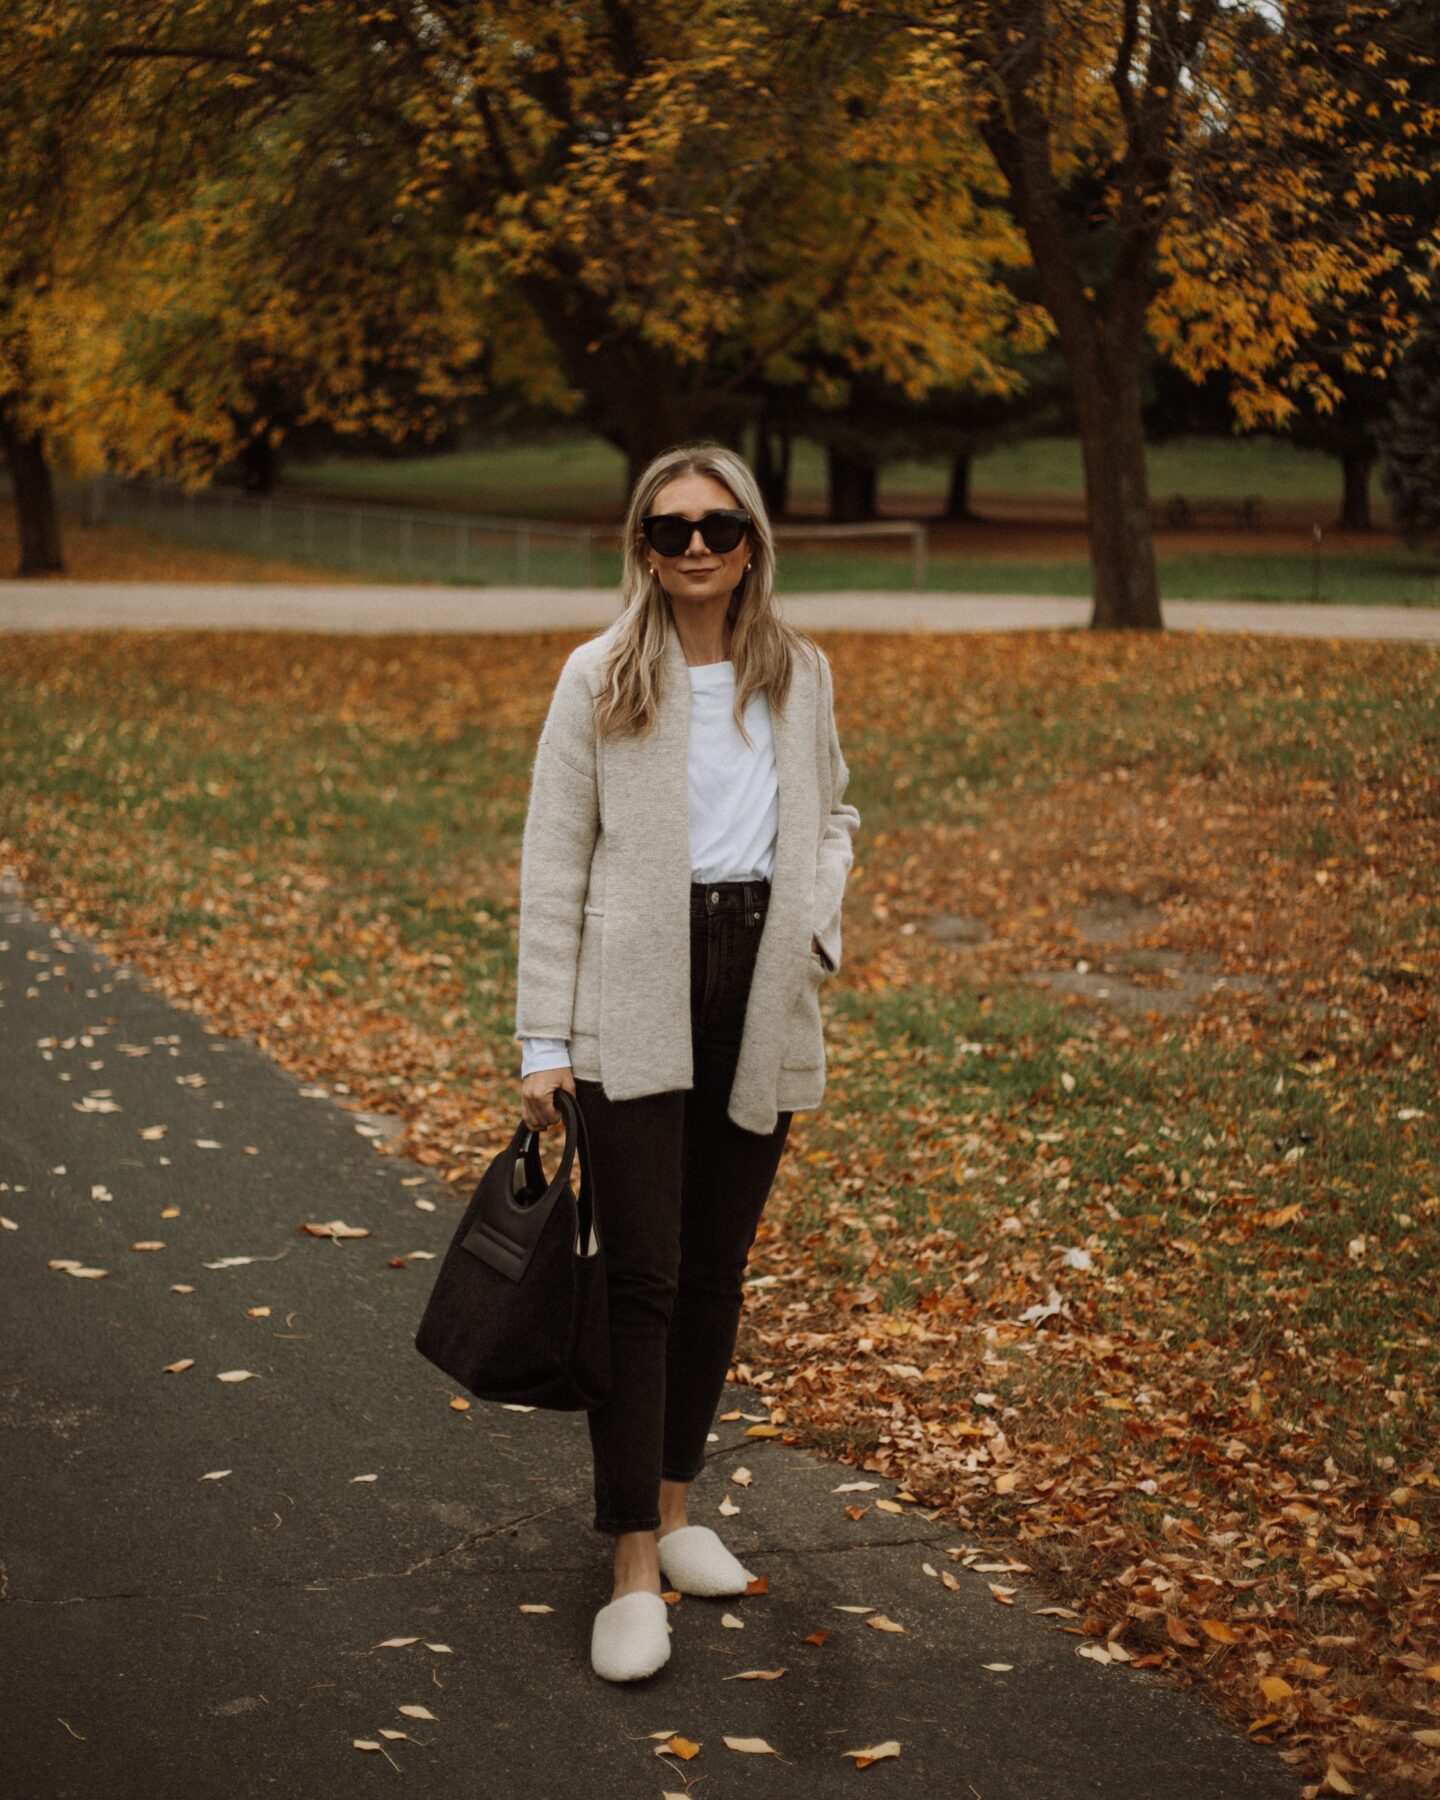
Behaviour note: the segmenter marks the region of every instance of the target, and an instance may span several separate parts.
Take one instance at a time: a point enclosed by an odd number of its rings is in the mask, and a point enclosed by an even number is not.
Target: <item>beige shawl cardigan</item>
[[[644,737],[597,738],[593,715],[603,658],[619,623],[571,652],[560,673],[535,755],[522,848],[516,1035],[568,1039],[575,1076],[602,1083],[608,1098],[619,1100],[694,1086],[690,1007],[689,840],[687,756],[690,714],[689,671],[673,621],[668,631],[656,722]],[[817,665],[797,654],[784,716],[771,709],[780,819],[770,891],[727,1111],[737,1126],[763,1135],[773,1130],[779,1111],[818,1107],[826,1075],[820,988],[841,964],[841,907],[860,813],[842,800],[849,774],[835,731],[831,667],[822,650]],[[824,960],[811,949],[812,934],[823,947]]]

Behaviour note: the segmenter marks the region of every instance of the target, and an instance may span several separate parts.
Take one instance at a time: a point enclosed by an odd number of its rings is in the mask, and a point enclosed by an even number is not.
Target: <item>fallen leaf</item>
[[[225,1382],[239,1382],[247,1379],[258,1378],[255,1372],[244,1369],[236,1369],[218,1373],[216,1379]]]
[[[671,1734],[656,1749],[656,1754],[673,1754],[685,1760],[689,1760],[699,1753],[701,1745],[678,1734]]]
[[[779,1754],[761,1737],[733,1737],[725,1734],[723,1741],[729,1747],[740,1752],[756,1754]]]
[[[1014,1666],[1006,1663],[991,1663],[982,1665],[985,1670],[993,1672],[1011,1672]]]
[[[553,1613],[554,1608],[546,1604],[520,1604],[519,1609],[522,1613]]]
[[[867,1626],[890,1633],[906,1633],[906,1628],[881,1613],[867,1617],[865,1621]]]
[[[904,1508],[898,1503],[888,1498],[879,1498],[874,1503],[876,1509],[895,1514],[903,1514]]]
[[[748,1468],[741,1466],[732,1471],[730,1478],[732,1483],[743,1486],[750,1486],[753,1482],[753,1475]]]
[[[225,1469],[221,1470],[208,1472],[199,1477],[200,1480],[217,1480],[225,1477],[234,1472],[230,1469]]]
[[[393,1647],[404,1647],[420,1641],[418,1637],[394,1637],[382,1641],[374,1647],[380,1648]]]
[[[132,1243],[130,1247],[132,1251],[155,1251],[165,1249],[165,1243],[151,1240]]]
[[[860,1750],[849,1750],[841,1752],[841,1756],[848,1756],[856,1759],[855,1766],[861,1768],[879,1760],[898,1756],[901,1751],[900,1741],[892,1739]]]
[[[353,1483],[368,1483],[378,1480],[378,1475],[373,1473],[368,1473],[364,1474],[359,1474],[349,1479]]]
[[[365,1228],[350,1227],[341,1220],[336,1220],[324,1224],[308,1223],[303,1224],[300,1229],[309,1234],[337,1239],[365,1237],[372,1234]]]
[[[725,1680],[740,1679],[774,1680],[780,1678],[787,1670],[783,1667],[772,1670],[752,1670],[741,1672],[724,1677]]]
[[[722,1615],[721,1622],[722,1627],[730,1629],[743,1629],[743,1621],[733,1613],[727,1612]]]
[[[1218,1619],[1202,1618],[1199,1622],[1200,1628],[1214,1641],[1229,1644],[1237,1643],[1241,1641],[1236,1633],[1224,1622]]]
[[[423,1705],[414,1703],[398,1705],[397,1709],[403,1715],[422,1720],[435,1721],[436,1716]]]
[[[196,1360],[192,1358],[184,1358],[164,1367],[163,1371],[168,1373],[181,1372],[193,1366]]]

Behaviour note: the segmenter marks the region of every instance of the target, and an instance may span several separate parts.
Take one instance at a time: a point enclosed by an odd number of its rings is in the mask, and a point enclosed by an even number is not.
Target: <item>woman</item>
[[[613,1595],[594,1620],[591,1663],[608,1680],[653,1674],[671,1654],[661,1577],[685,1593],[738,1594],[752,1578],[710,1528],[687,1523],[687,1488],[699,1473],[738,1331],[744,1269],[794,1111],[819,1106],[826,1079],[819,986],[841,963],[841,904],[860,814],[842,799],[849,775],[835,732],[829,660],[775,611],[773,541],[762,497],[744,460],[721,446],[686,444],[654,458],[635,484],[624,526],[623,610],[614,625],[570,654],[561,671],[536,752],[522,854],[516,1035],[522,1040],[522,1118],[534,1130],[557,1122],[553,1091],[569,1089],[586,1120],[607,1274],[613,1387],[587,1416],[594,1457],[595,1528],[615,1537]]]

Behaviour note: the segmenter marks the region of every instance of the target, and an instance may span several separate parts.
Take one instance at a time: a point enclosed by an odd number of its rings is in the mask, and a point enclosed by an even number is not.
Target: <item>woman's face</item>
[[[747,533],[733,551],[722,554],[708,549],[700,535],[697,523],[707,511],[738,508],[741,504],[724,484],[709,475],[693,472],[675,478],[660,489],[648,511],[657,514],[681,514],[697,522],[686,551],[675,557],[660,556],[641,535],[641,554],[656,573],[674,608],[719,603],[722,614],[752,557],[753,547]]]

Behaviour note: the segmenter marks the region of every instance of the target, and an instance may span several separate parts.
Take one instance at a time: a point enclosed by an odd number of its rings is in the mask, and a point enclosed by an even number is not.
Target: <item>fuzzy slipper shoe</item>
[[[661,1575],[676,1590],[690,1595],[714,1596],[743,1594],[754,1576],[742,1566],[710,1527],[690,1524],[665,1533],[657,1539]]]
[[[671,1634],[667,1604],[659,1594],[639,1589],[619,1596],[598,1610],[592,1629],[591,1655],[594,1671],[607,1680],[622,1681],[642,1678],[656,1672],[671,1656]]]

